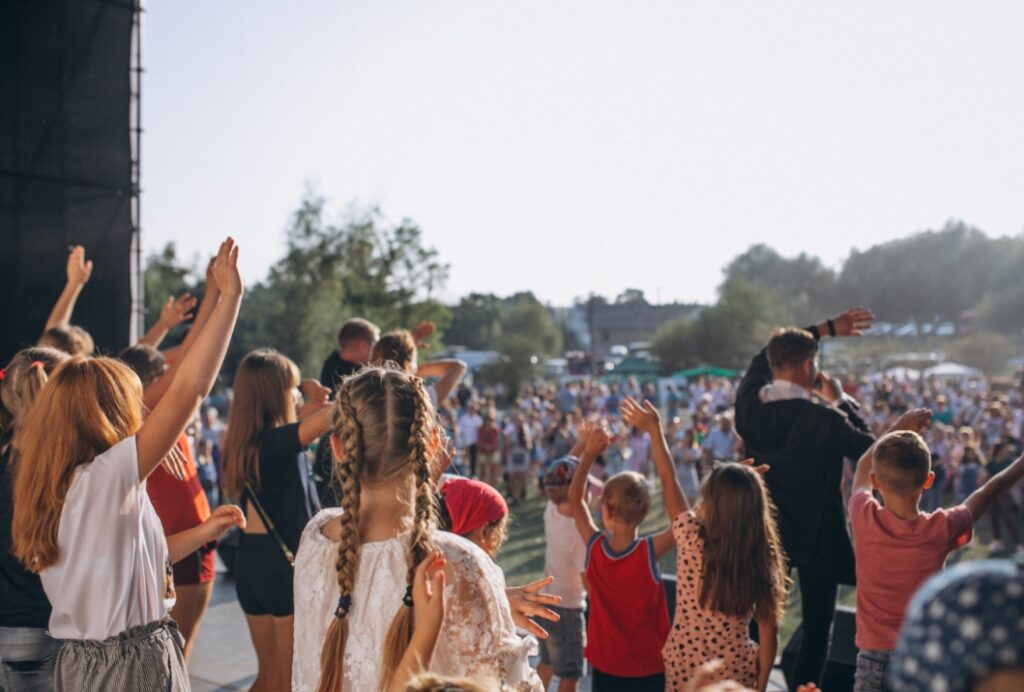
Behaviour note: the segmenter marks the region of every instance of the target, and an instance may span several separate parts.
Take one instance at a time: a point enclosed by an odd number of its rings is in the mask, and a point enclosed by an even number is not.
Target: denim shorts
[[[880,692],[886,689],[883,685],[886,671],[891,655],[891,651],[862,650],[857,655],[854,692]]]
[[[579,679],[584,675],[585,618],[583,609],[549,607],[560,616],[559,622],[542,621],[542,626],[549,632],[549,638],[540,640],[540,662],[551,667],[558,678]]]
[[[52,692],[54,687],[53,678],[54,664],[62,643],[49,637],[45,629],[39,628],[18,628],[0,627],[0,690],[15,692]]]

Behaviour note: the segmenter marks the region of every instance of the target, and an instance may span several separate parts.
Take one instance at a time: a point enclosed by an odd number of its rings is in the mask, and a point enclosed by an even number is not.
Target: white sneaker
[[[1004,546],[1002,542],[998,540],[994,540],[989,544],[988,549],[993,552],[999,551],[1003,550]]]

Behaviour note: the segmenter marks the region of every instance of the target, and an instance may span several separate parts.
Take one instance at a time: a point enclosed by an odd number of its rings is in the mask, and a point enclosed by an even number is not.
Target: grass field
[[[544,536],[543,521],[544,501],[535,484],[529,491],[527,501],[512,509],[512,520],[509,531],[509,538],[498,557],[498,562],[504,570],[508,584],[516,586],[541,578],[544,565]],[[972,543],[951,555],[949,564],[991,556],[987,547],[991,540],[991,526],[989,518],[985,516],[976,528],[976,536]],[[643,534],[659,531],[669,524],[661,500],[661,494],[657,491],[649,517],[640,529]],[[785,643],[800,620],[800,609],[799,598],[794,585],[781,631],[781,641]],[[673,549],[660,560],[661,571],[668,574],[675,574],[675,553]],[[854,588],[841,586],[839,600],[842,604],[853,605],[855,597]],[[1008,545],[1009,551],[992,555],[996,557],[1004,557],[1012,553],[1013,546]],[[1018,514],[1018,529],[1024,536],[1024,522]]]

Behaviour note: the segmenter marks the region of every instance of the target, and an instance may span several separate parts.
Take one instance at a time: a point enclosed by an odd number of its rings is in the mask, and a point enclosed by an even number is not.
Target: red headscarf
[[[477,480],[458,477],[447,479],[441,490],[451,521],[451,532],[464,537],[476,529],[499,519],[509,513],[505,499],[497,490],[488,484]]]

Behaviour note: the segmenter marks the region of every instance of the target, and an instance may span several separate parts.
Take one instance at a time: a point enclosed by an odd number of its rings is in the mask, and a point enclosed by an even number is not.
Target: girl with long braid
[[[328,692],[387,689],[409,644],[414,642],[416,601],[412,587],[417,566],[427,559],[444,561],[446,609],[431,668],[445,675],[490,675],[524,690],[540,690],[540,682],[527,663],[534,640],[517,636],[501,571],[481,549],[461,537],[436,529],[436,494],[433,479],[440,454],[442,435],[422,380],[397,370],[369,367],[344,380],[338,389],[331,443],[341,489],[341,507],[320,511],[305,529],[295,561],[295,651],[292,690]]]

